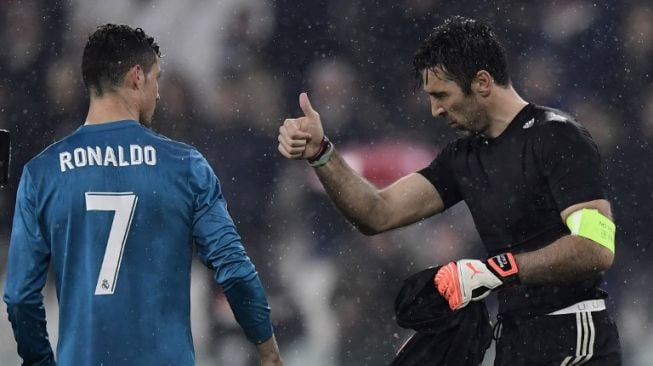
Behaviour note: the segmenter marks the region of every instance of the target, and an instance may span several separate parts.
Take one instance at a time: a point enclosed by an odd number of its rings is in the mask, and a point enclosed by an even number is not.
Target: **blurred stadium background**
[[[109,22],[139,26],[158,40],[164,52],[160,102],[153,129],[196,146],[214,166],[245,244],[261,274],[271,302],[278,340],[288,366],[386,365],[409,334],[393,321],[392,302],[403,278],[427,266],[463,257],[485,255],[465,206],[456,206],[451,212],[408,228],[369,238],[352,229],[338,214],[323,194],[307,164],[284,160],[276,151],[276,132],[284,118],[298,115],[297,93],[310,89],[314,107],[321,113],[327,133],[354,166],[380,187],[401,174],[423,167],[455,133],[430,116],[427,99],[412,87],[411,60],[418,43],[447,16],[458,14],[492,22],[508,51],[514,86],[529,101],[570,111],[591,131],[604,157],[608,191],[619,227],[616,263],[606,276],[605,286],[610,292],[609,306],[620,327],[625,365],[653,365],[653,251],[649,247],[653,238],[653,183],[651,178],[653,126],[653,4],[649,1],[544,1],[540,2],[401,0],[390,2],[362,0],[301,1],[289,0],[116,0],[110,1],[0,0],[0,127],[13,131],[12,181],[0,194],[0,277],[4,271],[16,186],[23,164],[43,148],[77,128],[84,120],[87,102],[80,75],[81,50],[89,33],[98,25]],[[193,274],[193,323],[198,365],[255,366],[256,354],[239,330],[219,289],[212,284],[211,273],[197,262]],[[10,324],[0,320],[0,365],[18,365]],[[56,299],[52,285],[46,288],[49,328],[56,329]]]

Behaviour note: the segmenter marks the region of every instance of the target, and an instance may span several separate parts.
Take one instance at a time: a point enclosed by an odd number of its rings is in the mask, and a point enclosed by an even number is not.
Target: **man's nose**
[[[434,102],[432,102],[431,105],[431,111],[433,116],[435,117],[439,117],[445,113],[445,112],[444,108],[440,105]]]

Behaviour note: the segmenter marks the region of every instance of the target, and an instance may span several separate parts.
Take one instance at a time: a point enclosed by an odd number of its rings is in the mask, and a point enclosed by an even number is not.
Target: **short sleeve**
[[[551,121],[541,127],[541,132],[536,143],[536,152],[546,179],[559,211],[563,210],[575,204],[588,201],[605,198],[605,193],[603,188],[604,180],[598,148],[585,128],[575,122],[567,121]]]
[[[455,173],[452,167],[456,149],[455,142],[446,146],[431,163],[429,166],[417,172],[424,176],[434,186],[444,203],[445,209],[450,207],[462,200],[455,178]]]

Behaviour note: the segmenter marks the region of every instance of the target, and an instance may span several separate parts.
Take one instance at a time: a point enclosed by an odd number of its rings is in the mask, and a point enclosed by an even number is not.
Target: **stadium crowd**
[[[198,147],[216,170],[244,243],[260,273],[270,299],[277,337],[287,365],[384,365],[411,333],[398,327],[393,319],[393,301],[402,279],[424,267],[466,257],[486,258],[465,206],[412,227],[373,237],[364,236],[342,219],[322,191],[309,165],[286,160],[277,153],[277,131],[284,118],[299,114],[298,93],[307,90],[331,140],[355,168],[379,187],[406,173],[424,167],[456,133],[430,115],[428,100],[421,90],[415,90],[410,62],[419,42],[445,17],[456,14],[491,21],[508,52],[515,88],[531,102],[568,111],[590,130],[603,156],[607,188],[618,227],[616,260],[603,285],[610,293],[609,303],[620,327],[625,366],[653,364],[653,262],[651,212],[653,205],[653,82],[653,5],[644,0],[595,2],[586,0],[544,2],[403,0],[392,2],[361,0],[301,2],[286,0],[190,0],[117,0],[109,2],[3,0],[0,5],[0,125],[13,133],[11,183],[0,192],[0,277],[4,271],[16,189],[22,166],[39,151],[83,124],[88,103],[78,67],[85,38],[98,25],[109,22],[139,26],[155,37],[163,49],[161,95],[153,127],[155,131]],[[193,321],[198,364],[253,365],[255,353],[238,328],[222,292],[213,284],[210,272],[198,264],[193,273]],[[18,363],[9,321],[0,321],[0,365]],[[56,299],[53,286],[46,288],[49,326],[56,330]]]

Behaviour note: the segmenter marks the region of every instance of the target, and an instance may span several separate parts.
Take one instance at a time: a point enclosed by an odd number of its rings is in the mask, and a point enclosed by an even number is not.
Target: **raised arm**
[[[409,174],[383,190],[379,190],[354,171],[331,146],[330,158],[320,166],[315,166],[315,170],[328,195],[345,217],[364,234],[371,235],[407,225],[442,211],[444,207],[441,197],[431,183],[420,174]],[[312,107],[306,93],[302,93],[299,98],[300,104],[305,116],[294,119],[286,119],[279,130],[279,152],[289,159],[304,159],[309,161],[324,152],[324,133],[319,114]]]
[[[353,171],[339,154],[334,153],[329,162],[323,166],[315,169],[320,180],[329,196],[344,216],[362,232],[367,235],[372,235],[396,228],[405,226],[442,211],[444,206],[439,194],[430,182],[420,174],[414,173],[407,175],[383,190],[378,190],[363,178]]]

